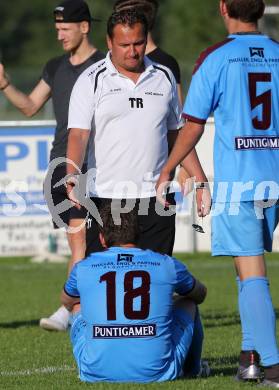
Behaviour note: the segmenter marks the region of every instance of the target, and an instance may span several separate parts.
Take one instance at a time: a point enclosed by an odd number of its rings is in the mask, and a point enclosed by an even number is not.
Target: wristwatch
[[[209,183],[207,182],[195,182],[195,187],[196,191],[198,189],[205,189],[205,188],[209,189]]]

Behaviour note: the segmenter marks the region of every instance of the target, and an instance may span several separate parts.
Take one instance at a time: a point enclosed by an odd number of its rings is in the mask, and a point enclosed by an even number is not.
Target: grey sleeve
[[[52,88],[55,75],[56,72],[61,62],[62,58],[61,56],[50,60],[47,63],[44,67],[42,72],[41,79],[42,79]]]

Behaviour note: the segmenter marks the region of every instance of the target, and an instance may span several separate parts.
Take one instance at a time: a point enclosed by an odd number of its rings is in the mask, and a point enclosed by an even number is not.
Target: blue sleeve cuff
[[[80,296],[78,295],[74,295],[69,293],[66,289],[66,285],[64,285],[64,290],[65,294],[69,296],[69,297],[76,298],[80,298]]]
[[[185,291],[184,291],[180,289],[178,290],[180,291],[176,291],[179,295],[184,296],[185,296],[192,292],[194,289],[196,285],[196,280],[197,279],[193,278],[193,283],[191,288]]]

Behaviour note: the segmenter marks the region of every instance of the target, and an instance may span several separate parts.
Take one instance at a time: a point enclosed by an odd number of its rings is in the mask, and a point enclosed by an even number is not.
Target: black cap
[[[95,19],[91,17],[90,11],[88,6],[86,2],[82,0],[65,0],[54,9],[54,19],[56,23],[76,23],[84,21],[100,21],[99,19]]]

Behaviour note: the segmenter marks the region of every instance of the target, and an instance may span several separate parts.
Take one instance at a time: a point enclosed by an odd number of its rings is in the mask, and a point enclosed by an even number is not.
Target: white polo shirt
[[[136,83],[116,70],[110,59],[110,52],[107,57],[86,69],[78,79],[73,89],[70,101],[68,127],[88,130],[92,132],[90,139],[88,159],[89,172],[88,177],[88,195],[105,198],[145,198],[157,195],[154,187],[168,155],[167,133],[171,130],[177,130],[183,126],[174,76],[168,68],[150,61],[146,56],[144,60],[145,70]]]

